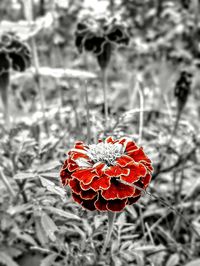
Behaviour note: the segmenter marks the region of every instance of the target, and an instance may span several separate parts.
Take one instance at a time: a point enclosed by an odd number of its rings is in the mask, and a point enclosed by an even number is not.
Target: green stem
[[[113,230],[114,222],[116,215],[116,213],[114,212],[107,211],[109,212],[107,212],[108,216],[108,228],[105,240],[104,245],[101,252],[101,256],[103,256],[107,248],[110,241],[111,235]]]
[[[10,124],[9,107],[9,76],[9,72],[5,72],[0,75],[0,87],[2,100],[4,107],[4,116],[6,128],[8,129],[10,128]]]
[[[87,125],[87,140],[89,145],[91,142],[91,131],[90,116],[90,109],[89,105],[88,92],[87,86],[88,84],[86,79],[85,82],[85,99],[86,109]]]
[[[107,130],[108,116],[108,108],[107,93],[107,73],[106,68],[102,68],[102,80],[103,86],[104,102],[104,113],[105,127],[105,131]]]

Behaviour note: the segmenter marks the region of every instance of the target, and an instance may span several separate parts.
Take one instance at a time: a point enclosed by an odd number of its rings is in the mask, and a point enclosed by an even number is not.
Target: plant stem
[[[144,118],[143,114],[144,108],[144,98],[142,89],[142,85],[139,81],[138,86],[138,90],[140,101],[140,112],[139,127],[139,137],[138,142],[140,145],[142,140],[143,124]]]
[[[86,79],[85,82],[85,87],[84,85],[85,89],[84,87],[85,91],[85,99],[86,109],[87,125],[87,139],[89,145],[91,142],[91,131],[90,116],[90,109],[89,105],[88,92],[87,86],[88,84]]]
[[[9,76],[9,72],[5,72],[0,75],[0,88],[2,100],[4,107],[4,116],[6,128],[8,129],[10,128],[10,124],[9,107]]]
[[[110,241],[111,235],[113,230],[114,222],[116,215],[116,213],[108,211],[107,213],[108,215],[108,228],[105,240],[104,245],[101,252],[101,256],[103,256],[107,248]]]
[[[107,93],[107,71],[106,71],[107,69],[106,68],[102,68],[102,80],[103,86],[104,102],[104,113],[105,127],[105,131],[107,130],[108,116],[108,108]]]

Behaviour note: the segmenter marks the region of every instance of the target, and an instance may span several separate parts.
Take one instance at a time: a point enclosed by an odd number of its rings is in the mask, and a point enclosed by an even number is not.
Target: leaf
[[[9,207],[9,210],[8,208],[7,213],[10,213],[8,214],[13,215],[24,212],[33,207],[32,206],[30,203],[26,203],[28,204],[25,204],[17,206],[13,206]]]
[[[55,265],[52,263],[54,263],[57,256],[57,254],[53,254],[55,253],[51,254],[46,257],[41,261],[40,266],[50,266]]]
[[[36,174],[34,173],[25,173],[21,172],[23,173],[16,173],[18,174],[14,175],[14,179],[19,180],[29,179],[37,177],[36,176]]]
[[[80,218],[76,215],[69,212],[64,211],[60,209],[58,209],[54,207],[48,206],[50,207],[46,206],[42,208],[52,213],[53,214],[55,214],[65,218],[70,219],[81,220],[81,218]]]
[[[19,266],[9,255],[4,252],[0,252],[0,263],[5,264],[7,266]]]
[[[199,266],[200,264],[200,259],[195,259],[197,260],[194,260],[186,264],[185,266]]]
[[[35,225],[36,233],[38,239],[41,245],[44,246],[48,243],[48,239],[44,230],[41,224],[41,221],[38,216],[35,221]]]
[[[171,255],[168,260],[166,264],[166,266],[174,266],[178,265],[179,261],[179,256],[176,252],[175,254]]]
[[[51,181],[47,180],[47,179],[40,176],[41,177],[39,177],[43,186],[46,187],[47,190],[60,196],[64,198],[65,196],[65,190],[62,188],[57,186]]]
[[[56,241],[56,239],[55,232],[59,230],[58,229],[56,225],[52,219],[45,213],[43,213],[41,217],[41,223],[46,234],[52,242]]]

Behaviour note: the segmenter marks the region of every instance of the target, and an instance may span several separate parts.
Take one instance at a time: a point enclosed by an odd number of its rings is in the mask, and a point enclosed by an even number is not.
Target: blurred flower
[[[185,70],[182,70],[178,79],[175,86],[174,93],[174,94],[178,101],[178,110],[181,111],[184,107],[187,101],[190,91],[191,91],[192,75],[191,73]]]
[[[25,43],[20,41],[20,40],[17,36],[12,33],[4,33],[0,35],[0,75],[3,73],[8,72],[12,68],[13,70],[22,72],[23,71],[30,66],[31,60],[31,56],[29,46]]]
[[[129,41],[129,35],[126,26],[122,22],[117,20],[115,17],[110,20],[103,18],[95,19],[91,17],[85,17],[77,24],[77,28],[75,34],[76,39],[75,40],[75,44],[78,49],[80,53],[84,50],[93,53],[97,58],[99,64],[101,68],[106,68],[110,60],[112,50],[114,45],[128,45]]]
[[[68,157],[63,166],[60,173],[61,181],[64,186],[68,185],[71,189],[73,198],[76,202],[80,204],[85,208],[90,210],[109,211],[117,212],[118,211],[122,211],[126,205],[130,205],[136,202],[140,198],[142,191],[148,186],[151,179],[151,174],[153,170],[151,160],[147,157],[142,148],[140,148],[131,140],[127,138],[123,138],[116,140],[109,136],[105,141],[99,140],[98,144],[87,145],[82,142],[77,142],[73,148],[68,153]]]

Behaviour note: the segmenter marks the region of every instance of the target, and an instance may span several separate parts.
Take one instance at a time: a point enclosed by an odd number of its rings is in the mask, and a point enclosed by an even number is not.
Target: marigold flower
[[[0,35],[0,74],[9,72],[11,68],[16,71],[24,72],[30,65],[31,61],[31,57],[30,50],[29,46],[25,43],[24,43],[13,33],[7,32],[9,33],[4,33]]]
[[[139,148],[133,141],[125,137],[114,141],[113,137],[108,137],[105,141],[99,140],[98,144],[87,145],[82,142],[76,142],[75,146],[68,153],[68,157],[63,166],[60,173],[61,181],[64,186],[68,185],[71,189],[73,199],[87,209],[93,211],[93,210],[118,212],[123,210],[126,205],[130,205],[136,202],[140,197],[142,192],[148,185],[151,179],[151,174],[153,170],[151,161],[144,152],[143,148]]]

